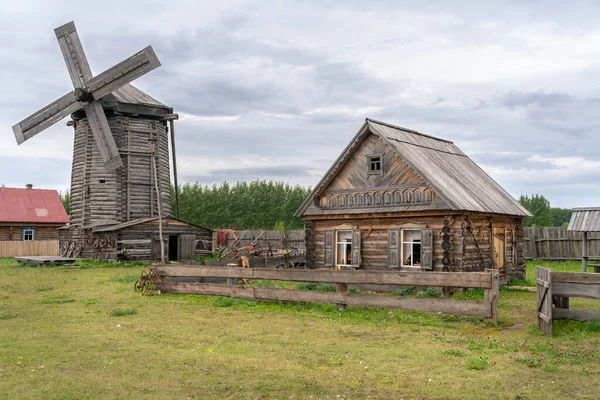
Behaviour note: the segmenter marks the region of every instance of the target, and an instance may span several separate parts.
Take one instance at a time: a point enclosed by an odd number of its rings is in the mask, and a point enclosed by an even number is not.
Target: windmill
[[[168,250],[177,256],[194,254],[195,248],[190,248],[205,230],[177,220],[179,225],[170,228],[166,219],[165,237],[157,232],[164,230],[161,222],[164,218],[171,219],[171,200],[169,138],[170,130],[175,186],[177,182],[174,139],[174,122],[179,116],[170,108],[133,86],[129,83],[158,67],[160,63],[151,45],[99,75],[93,77],[73,21],[54,30],[74,88],[75,89],[12,127],[19,145],[69,115],[72,119],[67,125],[74,127],[73,158],[71,180],[71,204],[70,223],[59,232],[61,256],[114,259],[128,252],[129,257],[135,254],[140,259],[155,258],[172,239],[178,242]],[[133,239],[117,240],[124,235],[133,235]],[[179,249],[179,235],[185,245]],[[97,232],[102,227],[103,233]]]
[[[99,149],[107,171],[115,170],[123,165],[118,149],[110,129],[104,110],[98,100],[158,67],[160,63],[153,49],[149,46],[99,75],[93,76],[73,21],[54,30],[66,64],[75,91],[70,92],[13,126],[13,130],[18,144],[30,139],[42,131],[76,111],[84,109]]]

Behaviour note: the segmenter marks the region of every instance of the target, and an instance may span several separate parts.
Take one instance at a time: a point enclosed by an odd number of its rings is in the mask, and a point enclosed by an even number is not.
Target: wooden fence
[[[59,244],[58,240],[51,240],[49,241],[0,241],[0,257],[34,256],[59,256]]]
[[[462,273],[458,272],[401,272],[379,271],[337,271],[328,269],[316,270],[257,268],[238,268],[190,265],[161,265],[153,268],[162,272],[164,278],[156,285],[157,289],[164,292],[192,294],[215,295],[256,300],[296,302],[313,302],[337,304],[339,310],[349,306],[376,307],[471,316],[486,317],[497,323],[498,312],[499,274],[497,270],[489,270],[485,272]],[[365,285],[397,285],[474,288],[485,288],[485,297],[484,301],[467,301],[430,298],[414,298],[395,296],[356,294],[348,293],[348,284]],[[336,283],[337,292],[328,292],[248,286],[236,286],[238,279],[247,279],[274,280],[304,282]],[[203,282],[207,278],[228,278],[228,286]],[[174,281],[173,277],[187,277],[186,282]]]
[[[253,243],[256,248],[265,250],[269,250],[269,246],[272,250],[291,249],[298,249],[300,253],[305,251],[305,230],[277,231],[247,230],[249,231],[239,231],[240,240],[237,247],[242,247]],[[230,232],[227,237],[227,246],[232,245],[235,239]],[[213,232],[213,249],[217,249],[216,240],[217,232]]]
[[[600,274],[590,273],[581,273],[553,272],[549,269],[537,267],[536,272],[537,311],[538,317],[538,328],[550,336],[552,336],[552,321],[559,319],[571,319],[580,321],[595,320],[600,321],[600,312],[585,310],[575,310],[569,309],[569,297],[578,297],[600,299]]]
[[[525,247],[525,258],[529,259],[552,260],[562,260],[581,259],[582,255],[582,232],[567,231],[566,228],[558,227],[547,227],[531,228],[529,227],[524,229]],[[590,258],[595,259],[600,259],[600,233],[588,233],[588,253]]]

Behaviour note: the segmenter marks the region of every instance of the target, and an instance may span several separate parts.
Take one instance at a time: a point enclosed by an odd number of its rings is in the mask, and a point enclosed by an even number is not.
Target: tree
[[[525,218],[524,222],[525,226],[553,226],[553,219],[552,210],[550,206],[550,202],[542,195],[535,194],[530,196],[526,195],[521,195],[519,199],[520,204],[524,206],[533,216]]]
[[[59,194],[61,200],[65,209],[67,215],[70,215],[70,202],[71,198],[70,189],[68,189],[64,192],[60,191]]]
[[[569,222],[571,217],[572,211],[571,209],[559,208],[553,208],[551,209],[552,213],[552,218],[553,226],[564,226],[568,225]]]
[[[232,184],[225,182],[219,185],[205,186],[195,183],[187,183],[180,186],[180,208],[181,218],[190,222],[214,228],[257,229],[271,230],[276,226],[288,229],[302,229],[304,225],[302,220],[294,216],[295,212],[311,192],[311,187],[293,186],[280,182],[259,180],[250,182],[239,182]],[[173,207],[175,199],[172,195]]]

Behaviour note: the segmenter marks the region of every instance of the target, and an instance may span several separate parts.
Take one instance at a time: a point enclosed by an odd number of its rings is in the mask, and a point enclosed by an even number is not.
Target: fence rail
[[[0,257],[36,256],[59,256],[59,244],[58,240],[51,240],[49,241],[0,241]]]
[[[542,268],[538,266],[536,269],[536,280],[538,326],[541,330],[552,337],[552,321],[559,319],[571,319],[581,321],[595,320],[600,322],[600,312],[585,310],[575,310],[569,309],[569,297],[579,297],[596,299],[600,299],[600,274],[590,273],[575,273],[553,272],[549,269]]]
[[[497,270],[473,273],[441,272],[410,272],[364,271],[302,270],[288,270],[265,268],[237,268],[191,265],[161,266],[154,267],[164,278],[156,284],[156,288],[163,292],[227,296],[255,300],[328,303],[337,304],[339,308],[354,306],[392,308],[425,312],[439,312],[449,314],[485,317],[497,322],[499,277]],[[347,291],[347,284],[370,284],[478,288],[485,288],[485,299],[481,301],[468,301],[357,294],[352,294]],[[327,292],[247,286],[235,286],[237,279],[249,279],[335,283],[337,292]],[[228,278],[228,286],[204,283],[205,278]],[[169,277],[199,278],[195,281],[181,282],[169,280]]]
[[[577,232],[569,231],[565,228],[559,227],[544,227],[534,228],[528,227],[524,229],[525,248],[524,250],[526,259],[556,260],[568,260],[581,259],[582,255],[582,232]],[[591,259],[600,259],[600,233],[588,233],[588,254]]]

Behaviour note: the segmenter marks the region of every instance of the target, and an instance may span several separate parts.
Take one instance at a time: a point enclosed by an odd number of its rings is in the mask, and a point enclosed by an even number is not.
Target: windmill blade
[[[60,48],[67,66],[74,88],[86,88],[88,81],[92,79],[92,74],[80,40],[73,22],[70,22],[54,30],[59,43]]]
[[[102,106],[99,101],[93,101],[85,105],[84,109],[92,130],[96,142],[104,162],[105,169],[109,172],[115,170],[123,165],[117,146],[111,131]]]
[[[57,100],[38,111],[34,113],[17,124],[13,126],[13,131],[18,144],[22,143],[64,118],[83,107],[76,99],[73,93],[68,93]]]
[[[88,87],[95,99],[100,99],[106,95],[160,66],[159,60],[151,46],[149,46],[113,67],[93,78],[88,83]]]

